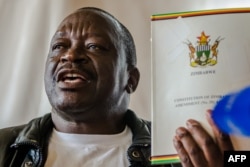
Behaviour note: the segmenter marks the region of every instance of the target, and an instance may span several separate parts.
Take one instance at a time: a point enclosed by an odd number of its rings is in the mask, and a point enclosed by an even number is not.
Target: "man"
[[[129,32],[121,23],[108,13],[96,8],[82,8],[71,14],[62,21],[52,39],[46,64],[45,77],[45,86],[47,95],[52,106],[52,112],[25,125],[0,130],[0,166],[16,167],[23,166],[54,166],[58,167],[103,166],[126,166],[137,167],[150,166],[151,128],[149,122],[138,118],[133,111],[128,109],[129,95],[135,91],[139,81],[139,72],[136,66],[136,57],[133,39]],[[222,150],[233,148],[227,135],[221,140],[219,131],[214,128],[217,142],[212,139],[196,120],[189,120],[186,128],[182,127],[178,128],[174,139],[174,143],[184,167],[195,166],[208,167],[223,166]]]

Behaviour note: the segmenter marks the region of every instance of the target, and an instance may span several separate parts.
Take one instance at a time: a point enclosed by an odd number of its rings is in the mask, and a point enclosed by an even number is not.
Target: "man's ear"
[[[140,73],[138,69],[135,67],[132,68],[128,70],[129,75],[128,82],[126,86],[126,90],[129,94],[134,92],[136,89],[138,85],[140,77]]]

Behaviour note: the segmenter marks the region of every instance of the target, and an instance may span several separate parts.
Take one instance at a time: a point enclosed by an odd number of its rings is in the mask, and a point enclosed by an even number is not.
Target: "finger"
[[[230,150],[234,150],[232,142],[230,136],[224,133],[220,130],[219,129],[215,124],[211,117],[212,110],[207,110],[206,115],[207,119],[209,123],[212,128],[215,138],[216,142],[218,145],[221,151]]]
[[[187,121],[187,127],[192,136],[197,143],[198,145],[201,149],[204,155],[207,162],[209,163],[213,162],[218,159],[222,159],[222,153],[219,148],[216,144],[213,139],[208,133],[201,125],[200,123],[194,120],[191,119]]]
[[[191,161],[194,167],[195,166],[203,166],[205,167],[207,163],[205,159],[204,155],[202,151],[196,142],[193,138],[192,136],[186,128],[181,127],[177,129],[176,132],[177,137],[181,143],[182,146],[185,150],[188,155],[188,156]]]
[[[175,136],[173,140],[174,146],[177,152],[181,162],[182,163],[182,167],[195,167],[192,164],[190,159],[189,158],[188,154],[182,144],[179,140],[177,136]]]

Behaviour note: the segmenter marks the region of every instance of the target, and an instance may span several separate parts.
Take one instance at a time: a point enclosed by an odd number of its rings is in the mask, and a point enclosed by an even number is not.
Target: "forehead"
[[[114,37],[118,35],[118,31],[119,27],[117,25],[117,21],[108,16],[99,12],[91,11],[80,11],[75,13],[74,13],[65,18],[59,26],[56,32],[55,36],[67,34],[73,35],[75,38],[81,37],[87,34],[91,34],[97,36],[110,36]]]

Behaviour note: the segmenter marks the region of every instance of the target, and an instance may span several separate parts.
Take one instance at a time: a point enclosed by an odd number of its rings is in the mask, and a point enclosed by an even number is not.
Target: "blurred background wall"
[[[151,54],[150,33],[150,15],[155,14],[173,12],[187,11],[209,9],[237,7],[250,7],[250,1],[246,0],[211,0],[207,1],[203,0],[127,0],[123,1],[117,0],[0,0],[0,128],[22,124],[35,117],[40,116],[51,111],[51,108],[44,91],[43,78],[45,60],[47,56],[49,43],[52,36],[58,25],[63,18],[76,9],[86,6],[92,6],[101,8],[108,11],[120,20],[131,32],[134,37],[137,48],[138,62],[138,67],[141,73],[141,78],[139,86],[136,92],[132,95],[130,108],[136,111],[139,116],[147,119],[151,119],[150,102],[150,58]]]

